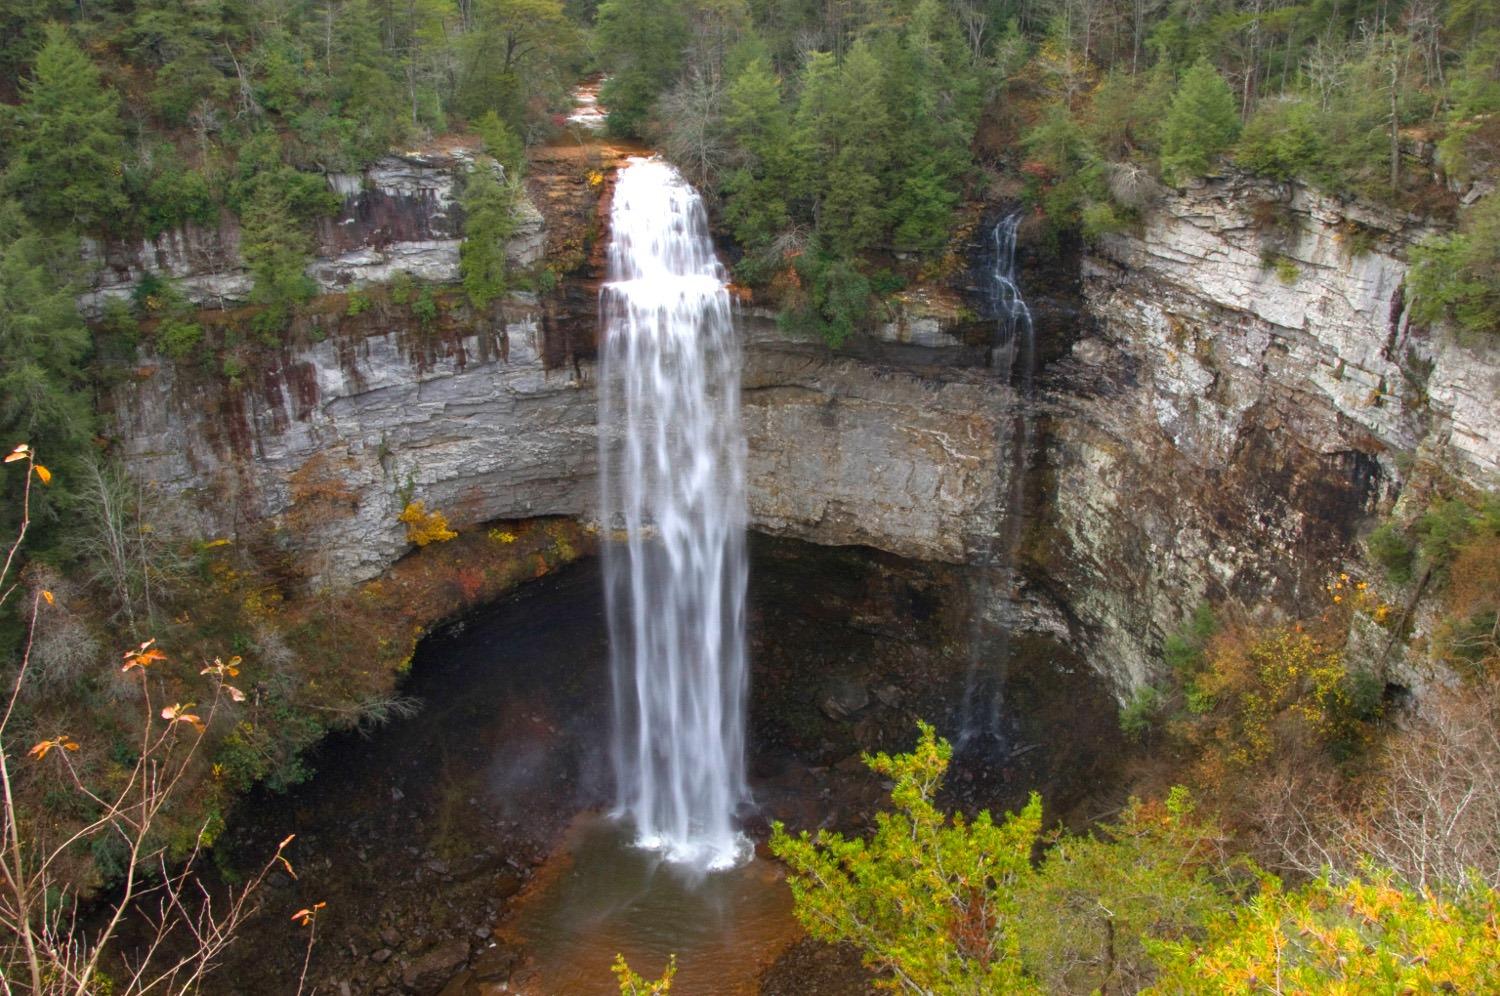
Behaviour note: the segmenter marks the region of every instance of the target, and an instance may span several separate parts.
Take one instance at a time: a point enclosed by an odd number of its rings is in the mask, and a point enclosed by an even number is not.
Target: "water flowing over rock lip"
[[[735,824],[735,812],[748,798],[745,769],[745,455],[738,408],[740,368],[726,284],[712,244],[702,199],[669,164],[654,158],[632,158],[617,176],[612,205],[608,280],[601,290],[603,332],[599,388],[600,508],[607,529],[623,524],[626,542],[605,544],[605,579],[615,701],[613,755],[618,795],[617,816],[635,828],[636,844],[674,864],[706,872],[741,865],[751,850]]]

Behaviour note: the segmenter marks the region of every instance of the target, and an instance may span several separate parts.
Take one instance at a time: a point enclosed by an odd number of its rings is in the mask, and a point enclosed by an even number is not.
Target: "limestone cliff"
[[[1493,345],[1462,345],[1447,331],[1414,326],[1408,319],[1403,289],[1407,250],[1429,230],[1417,220],[1326,198],[1301,188],[1230,176],[1199,183],[1148,211],[1140,233],[1107,237],[1083,262],[1085,297],[1098,331],[1079,340],[1050,374],[1051,439],[1045,459],[1053,486],[1041,572],[1089,633],[1095,659],[1124,693],[1150,676],[1163,639],[1203,597],[1294,603],[1318,592],[1329,570],[1345,560],[1367,515],[1390,505],[1415,459],[1481,488],[1500,483],[1500,351]]]
[[[115,426],[124,457],[140,474],[189,499],[207,533],[230,536],[253,525],[284,525],[284,540],[302,549],[327,551],[322,574],[352,580],[375,576],[408,549],[397,515],[407,500],[420,499],[458,525],[542,515],[594,516],[596,503],[595,371],[590,361],[549,371],[538,303],[522,297],[507,306],[504,326],[482,334],[463,329],[413,350],[415,330],[377,317],[346,333],[278,355],[258,378],[236,387],[175,371],[169,363],[148,363],[114,395]],[[866,544],[920,559],[962,562],[994,496],[994,387],[981,377],[950,373],[938,378],[779,341],[754,320],[742,327],[760,330],[745,353],[745,416],[750,455],[748,484],[752,525],[765,531],[833,544]],[[298,533],[286,523],[307,495],[331,493],[348,496],[310,532]]]
[[[863,544],[922,560],[993,563],[996,538],[1021,515],[1020,584],[997,594],[1023,610],[1000,615],[1066,631],[1123,696],[1152,677],[1164,638],[1205,598],[1303,605],[1354,552],[1362,529],[1397,497],[1414,462],[1480,488],[1500,485],[1500,350],[1409,323],[1403,293],[1407,250],[1429,230],[1418,220],[1332,200],[1298,188],[1227,176],[1164,197],[1134,233],[1111,236],[1069,265],[1041,270],[1023,243],[1022,287],[1038,315],[1038,391],[1023,399],[987,361],[982,295],[969,288],[970,306],[903,300],[898,321],[846,351],[787,341],[755,310],[741,315],[751,526],[827,544]],[[405,500],[421,499],[459,525],[538,515],[595,516],[596,474],[592,299],[599,261],[598,205],[607,202],[609,161],[556,155],[558,162],[533,172],[533,198],[564,220],[524,240],[569,263],[563,283],[545,298],[517,295],[497,316],[448,315],[435,331],[394,310],[345,321],[325,340],[287,347],[235,386],[150,360],[109,401],[122,453],[139,473],[192,500],[205,530],[219,536],[267,526],[289,548],[323,552],[317,572],[327,579],[371,578],[408,550],[397,516]],[[398,181],[361,181],[340,231],[324,233],[324,286],[355,279],[351,255],[400,253],[391,247],[450,241],[451,187],[419,188],[428,166],[407,165],[419,173],[398,197]],[[1034,452],[1011,454],[1020,405],[1032,419]],[[296,508],[334,495],[312,527]],[[408,220],[381,228],[384,210]]]
[[[314,258],[307,271],[322,290],[339,290],[365,283],[385,281],[400,270],[422,280],[441,282],[457,280],[463,218],[458,202],[464,175],[473,167],[473,153],[461,144],[442,151],[384,156],[359,174],[329,174],[326,182],[343,203],[338,215],[319,221]],[[87,314],[97,315],[110,299],[126,299],[147,272],[171,279],[190,301],[205,307],[221,307],[246,300],[253,282],[239,254],[240,233],[236,219],[226,213],[217,226],[176,228],[137,242],[85,240],[85,253],[95,266],[90,287],[79,303]],[[518,231],[510,246],[511,261],[522,266],[538,261],[542,252],[542,216],[527,200],[519,205]]]

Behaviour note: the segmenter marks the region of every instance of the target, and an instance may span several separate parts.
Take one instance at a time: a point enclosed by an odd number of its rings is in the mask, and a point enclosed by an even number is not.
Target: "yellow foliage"
[[[1202,941],[1170,942],[1156,949],[1164,970],[1150,993],[1311,992],[1362,994],[1390,993],[1495,992],[1500,984],[1500,962],[1493,954],[1500,946],[1500,896],[1484,886],[1475,886],[1466,895],[1450,898],[1404,888],[1381,872],[1366,881],[1356,879],[1340,884],[1324,877],[1288,893],[1272,878],[1249,906],[1230,909],[1212,921]]]
[[[425,546],[433,542],[445,542],[455,538],[458,534],[449,528],[446,518],[441,511],[434,510],[428,513],[422,501],[411,501],[397,519],[407,526],[407,539],[419,546]]]
[[[1208,667],[1194,679],[1191,701],[1200,717],[1189,726],[1188,736],[1201,750],[1198,775],[1204,784],[1217,785],[1232,771],[1244,771],[1291,750],[1300,730],[1344,758],[1361,749],[1369,735],[1365,724],[1379,704],[1369,700],[1368,690],[1346,669],[1340,654],[1298,625],[1271,628],[1235,627],[1219,634],[1208,647]]]
[[[493,528],[488,531],[487,536],[491,541],[499,544],[506,545],[516,542],[517,538],[516,534],[510,531],[497,528]]]

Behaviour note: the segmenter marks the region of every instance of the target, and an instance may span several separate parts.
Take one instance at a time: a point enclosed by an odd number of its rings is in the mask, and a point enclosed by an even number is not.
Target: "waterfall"
[[[632,159],[618,174],[611,215],[612,237],[607,281],[601,291],[600,459],[603,519],[610,536],[604,547],[606,597],[615,703],[613,754],[618,791],[617,814],[633,822],[639,845],[661,851],[669,860],[704,869],[729,867],[748,855],[748,845],[736,829],[735,810],[749,798],[744,773],[744,701],[746,684],[744,443],[739,424],[739,358],[724,271],[715,257],[701,198],[668,164],[656,159]]]
[[[1031,313],[1021,294],[1015,270],[1017,235],[1023,212],[1015,211],[999,220],[990,233],[994,261],[988,285],[989,308],[996,324],[989,361],[1001,382],[1015,386],[1015,402],[1010,420],[1001,419],[997,452],[1003,453],[1002,504],[995,533],[987,538],[981,556],[979,587],[968,673],[961,708],[960,747],[987,739],[991,748],[1004,746],[1001,714],[1016,582],[1015,562],[1023,534],[1026,473],[1036,431],[1031,402],[1035,394],[1036,338]],[[992,604],[999,617],[987,618]]]

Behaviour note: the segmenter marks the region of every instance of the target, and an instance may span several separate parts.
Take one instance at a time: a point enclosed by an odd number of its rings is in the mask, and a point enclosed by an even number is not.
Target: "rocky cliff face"
[[[365,283],[385,281],[401,270],[431,282],[457,281],[463,218],[458,202],[464,176],[473,166],[472,151],[461,146],[438,152],[384,156],[360,174],[329,174],[326,181],[342,201],[341,211],[318,224],[315,255],[307,272],[323,290],[339,290]],[[96,316],[110,299],[125,299],[148,272],[173,280],[189,300],[208,308],[246,301],[253,282],[239,254],[240,233],[236,220],[227,214],[217,227],[186,226],[135,243],[85,241],[86,255],[97,264],[89,290],[79,301],[85,312]],[[528,201],[519,205],[520,223],[509,253],[519,267],[540,259],[543,245],[542,216]]]
[[[545,369],[535,309],[521,301],[496,330],[455,335],[414,348],[415,332],[403,323],[373,321],[367,335],[346,334],[279,355],[257,378],[238,387],[178,372],[169,364],[148,364],[114,395],[113,409],[123,457],[142,476],[187,499],[207,535],[232,536],[266,525],[279,529],[289,547],[323,554],[319,572],[328,579],[359,580],[377,575],[409,548],[397,517],[408,500],[420,500],[459,523],[555,514],[580,515],[593,507],[595,412],[591,387],[572,374]],[[296,513],[310,502],[322,509],[309,529]]]
[[[1417,222],[1267,182],[1228,178],[1201,183],[1152,209],[1140,234],[1108,237],[1083,263],[1085,298],[1097,324],[1050,373],[1050,443],[1044,458],[1053,484],[1045,541],[1036,552],[1041,573],[1089,634],[1095,659],[1123,694],[1149,679],[1164,639],[1204,597],[1293,603],[1319,591],[1328,571],[1348,557],[1364,518],[1395,498],[1414,459],[1480,487],[1500,484],[1500,352],[1492,346],[1461,346],[1449,333],[1410,325],[1403,295],[1406,252],[1427,230]]]
[[[115,425],[127,463],[195,507],[201,529],[220,536],[270,524],[295,548],[326,551],[322,575],[358,580],[376,575],[409,548],[397,518],[406,501],[418,499],[461,526],[492,520],[559,514],[590,518],[595,514],[597,481],[595,372],[591,361],[549,370],[539,305],[525,298],[508,305],[506,321],[492,333],[459,333],[415,346],[416,330],[387,320],[282,354],[259,376],[237,388],[176,372],[170,364],[147,364],[114,396]],[[744,377],[751,523],[764,531],[832,544],[866,544],[920,559],[962,562],[994,497],[995,387],[980,377],[949,373],[939,378],[785,343],[752,318]],[[323,501],[329,511],[308,531],[298,510],[310,500]]]
[[[987,322],[958,323],[953,305],[905,301],[899,320],[852,352],[786,342],[760,313],[745,313],[744,407],[752,526],[762,531],[829,544],[862,544],[922,560],[994,563],[997,536],[1020,535],[1020,582],[993,594],[1013,607],[997,616],[1069,632],[1123,698],[1153,675],[1163,639],[1206,597],[1303,604],[1351,554],[1361,528],[1399,494],[1413,461],[1479,487],[1500,485],[1500,352],[1408,323],[1402,290],[1407,249],[1426,232],[1419,222],[1328,200],[1300,189],[1225,177],[1164,198],[1136,234],[1112,236],[1082,259],[1082,271],[1023,269],[1022,286],[1038,317],[1039,391],[1024,400],[985,362]],[[489,520],[556,514],[592,518],[597,504],[592,295],[598,262],[599,161],[558,155],[559,163],[533,172],[533,196],[563,221],[527,235],[518,251],[574,260],[571,275],[549,300],[518,296],[492,324],[457,317],[437,334],[398,314],[371,314],[325,341],[287,349],[237,388],[148,362],[111,400],[124,457],[142,474],[191,499],[204,529],[220,536],[268,525],[289,548],[323,553],[318,573],[329,579],[370,578],[409,549],[396,517],[407,500],[421,499],[460,528]],[[360,278],[352,266],[394,266],[404,247],[451,242],[451,182],[425,187],[432,167],[406,162],[408,179],[348,181],[347,217],[323,235],[325,287]],[[1020,405],[1030,413],[1034,451],[1014,458]]]

